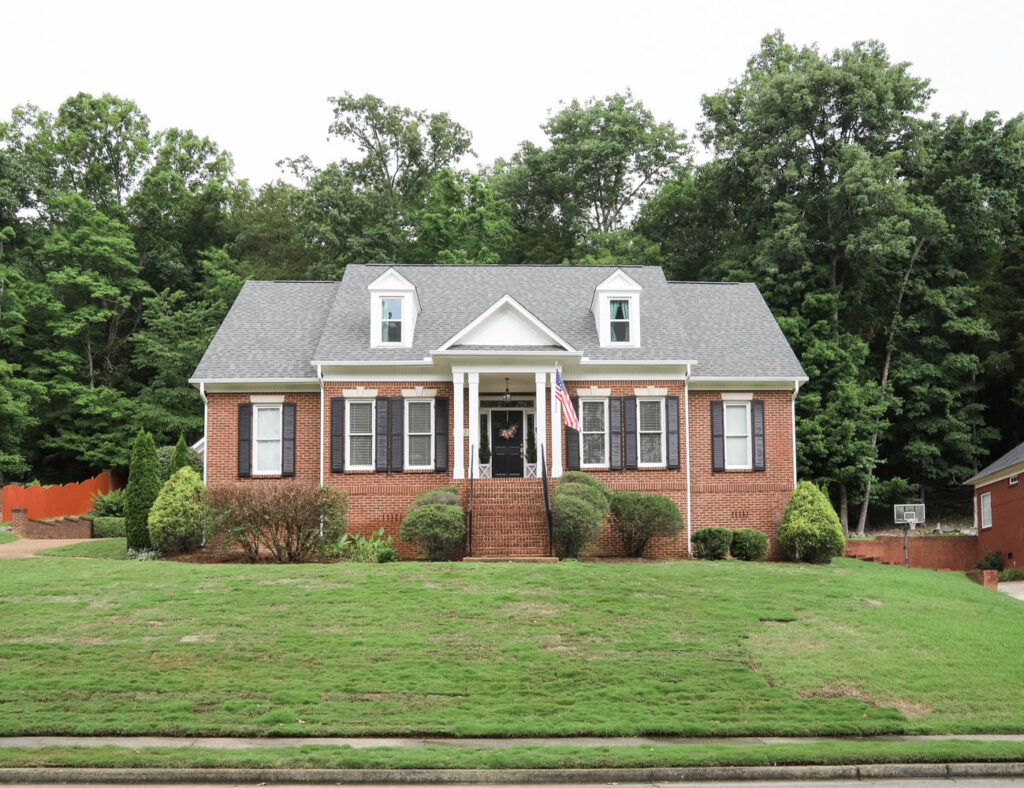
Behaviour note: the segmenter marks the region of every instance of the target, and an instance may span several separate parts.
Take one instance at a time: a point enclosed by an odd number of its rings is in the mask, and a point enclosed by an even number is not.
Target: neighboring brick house
[[[367,533],[379,527],[394,535],[417,492],[454,483],[467,504],[473,476],[473,541],[463,549],[474,556],[547,555],[549,548],[542,479],[545,472],[554,484],[566,469],[581,469],[599,476],[609,487],[667,494],[683,511],[688,528],[681,538],[656,540],[647,550],[654,557],[686,557],[691,531],[712,525],[759,528],[773,538],[795,481],[794,398],[806,375],[754,284],[668,282],[659,267],[349,265],[341,282],[247,282],[191,378],[206,401],[205,477],[210,484],[278,478],[336,486],[349,492],[349,530]],[[553,383],[560,373],[582,424],[581,433],[565,428]],[[606,526],[592,553],[613,556],[622,550]],[[412,546],[398,543],[402,555],[416,554]]]
[[[984,555],[986,551],[998,551],[1003,554],[1004,564],[1007,568],[1024,566],[1024,442],[992,463],[966,482],[974,486],[974,519],[978,534],[978,555]]]

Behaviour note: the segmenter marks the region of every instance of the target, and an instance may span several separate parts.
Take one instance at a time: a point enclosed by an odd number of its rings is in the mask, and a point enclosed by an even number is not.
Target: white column
[[[556,372],[552,371],[550,375],[551,413],[551,452],[552,456],[550,474],[554,479],[562,476],[562,420],[560,403],[556,396]]]
[[[464,451],[465,436],[464,401],[464,372],[453,372],[453,421],[452,430],[454,450],[453,479],[465,479]]]
[[[540,459],[541,453],[545,451],[547,442],[546,437],[546,409],[545,388],[547,373],[543,372],[535,372],[535,379],[536,392],[535,401],[535,441],[538,453],[538,465],[541,461]]]
[[[480,437],[479,432],[480,425],[479,408],[479,372],[470,372],[467,374],[468,380],[469,414],[469,451],[468,464],[474,478],[479,478],[478,461],[478,455]]]

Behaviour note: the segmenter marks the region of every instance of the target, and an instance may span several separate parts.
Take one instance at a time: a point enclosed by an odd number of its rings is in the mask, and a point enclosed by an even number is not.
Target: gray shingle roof
[[[193,374],[193,380],[276,379],[308,378],[316,380],[316,370],[309,364],[339,284],[334,282],[249,281],[244,285]]]
[[[967,480],[964,484],[971,484],[978,480],[986,477],[1013,466],[1024,462],[1024,442],[1017,446],[987,466],[974,476]]]
[[[694,360],[696,377],[804,377],[804,372],[754,284],[669,283],[659,267],[630,267],[623,269],[644,288],[639,297],[641,348],[601,348],[590,308],[595,288],[615,271],[615,267],[527,266],[393,266],[416,287],[420,307],[412,348],[370,348],[369,343],[370,301],[367,286],[392,266],[384,265],[349,265],[341,282],[247,282],[193,374],[193,380],[278,379],[317,379],[312,362],[419,361],[427,357],[507,293],[585,357],[598,361],[639,361]],[[545,350],[525,347],[502,350]]]

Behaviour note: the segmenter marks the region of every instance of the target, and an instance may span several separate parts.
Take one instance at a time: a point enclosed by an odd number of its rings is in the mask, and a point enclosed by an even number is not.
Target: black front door
[[[523,477],[523,458],[522,454],[523,436],[523,411],[491,411],[492,453],[492,477]]]

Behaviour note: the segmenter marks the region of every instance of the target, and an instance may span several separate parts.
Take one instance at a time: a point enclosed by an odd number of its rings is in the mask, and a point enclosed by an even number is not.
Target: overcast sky
[[[543,140],[538,127],[561,100],[606,95],[629,88],[662,120],[670,120],[693,135],[701,95],[722,89],[741,72],[763,35],[779,27],[794,44],[816,43],[825,51],[871,37],[885,42],[893,59],[912,61],[914,74],[930,78],[937,92],[930,108],[941,113],[998,111],[1005,117],[1024,111],[1024,3],[977,0],[818,2],[749,1],[709,2],[485,2],[216,2],[58,2],[9,0],[0,7],[0,117],[25,101],[52,110],[75,92],[110,93],[137,101],[156,129],[179,125],[210,137],[234,155],[237,175],[258,184],[278,177],[277,159],[308,153],[319,165],[341,156],[340,144],[326,141],[331,115],[326,98],[344,92],[377,94],[389,103],[448,113],[472,132],[480,164],[510,155],[522,139]]]

